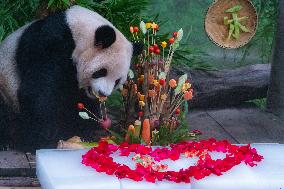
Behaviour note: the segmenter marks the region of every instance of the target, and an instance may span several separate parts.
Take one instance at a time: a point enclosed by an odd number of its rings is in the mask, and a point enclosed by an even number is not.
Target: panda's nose
[[[105,95],[102,91],[98,91],[99,96],[102,97],[106,97],[108,95]]]

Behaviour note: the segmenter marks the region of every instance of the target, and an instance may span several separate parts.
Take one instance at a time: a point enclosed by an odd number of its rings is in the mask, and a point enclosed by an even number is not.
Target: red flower
[[[156,173],[154,172],[150,172],[146,173],[144,177],[146,180],[146,181],[150,182],[155,183],[156,177]]]
[[[129,174],[130,168],[128,167],[129,166],[124,165],[117,167],[117,168],[115,172],[115,176],[116,174],[117,178],[122,179],[123,178],[127,178],[128,176],[128,172]]]

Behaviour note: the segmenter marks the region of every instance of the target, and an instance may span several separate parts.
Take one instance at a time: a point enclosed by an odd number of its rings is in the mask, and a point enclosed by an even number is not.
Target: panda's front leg
[[[75,95],[66,92],[63,87],[64,79],[58,78],[58,69],[57,71],[52,71],[48,74],[40,75],[36,75],[22,82],[19,92],[19,97],[21,116],[19,127],[22,136],[17,145],[20,149],[27,150],[33,150],[41,148],[55,148],[59,139],[65,139],[69,137],[67,131],[76,128],[76,110],[72,107],[75,100],[73,97]],[[71,91],[77,89],[69,86],[65,87],[65,88]],[[57,73],[56,75],[51,74],[53,73]]]

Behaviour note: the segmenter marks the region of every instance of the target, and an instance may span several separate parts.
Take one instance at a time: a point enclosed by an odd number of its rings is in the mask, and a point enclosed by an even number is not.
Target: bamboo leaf
[[[50,8],[54,2],[54,0],[49,0],[48,4],[48,8]]]

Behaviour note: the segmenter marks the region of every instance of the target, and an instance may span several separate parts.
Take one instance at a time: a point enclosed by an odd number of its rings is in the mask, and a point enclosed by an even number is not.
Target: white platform
[[[255,167],[250,167],[242,164],[225,173],[220,177],[213,175],[197,181],[193,179],[190,184],[178,184],[170,182],[159,182],[155,183],[141,182],[137,182],[126,179],[119,180],[114,176],[110,176],[103,173],[98,173],[94,170],[81,164],[81,156],[88,150],[79,150],[75,151],[65,150],[41,150],[37,151],[36,159],[37,163],[37,175],[43,189],[146,189],[215,189],[284,189],[284,145],[272,144],[255,144],[251,146],[256,148],[259,154],[264,155],[264,160]],[[183,159],[176,161],[162,161],[172,167],[176,167],[176,169],[189,166],[194,163],[195,159]],[[126,157],[113,158],[118,162],[124,163],[131,167],[135,165],[131,160],[127,160]],[[220,158],[220,154],[213,154],[213,156]]]

